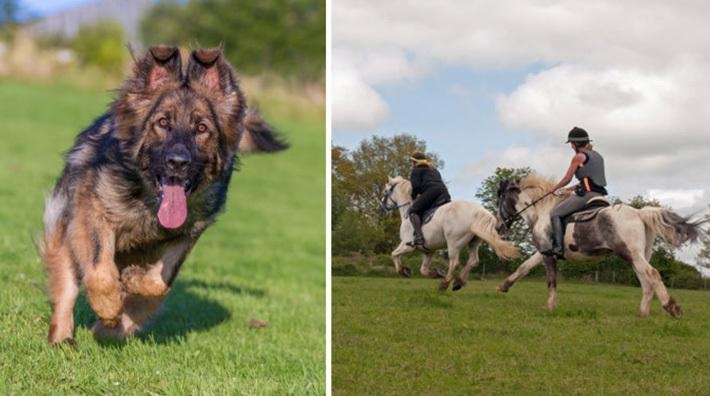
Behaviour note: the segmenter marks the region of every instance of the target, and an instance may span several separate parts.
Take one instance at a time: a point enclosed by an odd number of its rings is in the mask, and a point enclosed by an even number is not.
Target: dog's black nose
[[[169,151],[165,156],[165,161],[168,168],[172,171],[179,172],[184,171],[187,166],[191,161],[192,159],[188,150],[184,147],[176,147]]]

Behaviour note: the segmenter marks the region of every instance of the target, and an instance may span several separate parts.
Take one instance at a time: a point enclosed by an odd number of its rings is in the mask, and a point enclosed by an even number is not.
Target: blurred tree
[[[118,23],[109,21],[105,21],[92,25],[82,26],[72,43],[72,47],[83,64],[96,66],[108,73],[119,74],[122,70],[126,63],[126,51],[124,47],[124,37],[122,28]]]
[[[5,40],[12,41],[17,24],[19,11],[20,11],[19,0],[0,0],[0,40]]]
[[[0,0],[0,26],[11,25],[17,23],[17,19],[20,8],[19,5],[19,0]]]
[[[702,240],[702,246],[697,256],[697,264],[710,269],[710,235],[706,233]],[[706,215],[706,220],[710,221],[710,214]]]
[[[635,208],[640,209],[647,206],[652,207],[662,207],[659,201],[655,199],[646,199],[640,195],[636,195],[629,200],[626,204]]]
[[[389,253],[398,242],[399,217],[395,215],[383,215],[379,207],[385,184],[389,177],[400,175],[408,179],[411,168],[409,157],[414,150],[426,151],[426,143],[410,135],[403,134],[388,138],[376,136],[361,142],[357,148],[351,152],[342,147],[335,146],[331,149],[332,191],[332,222],[333,254],[342,254],[350,252],[374,253]],[[443,163],[435,153],[426,153],[437,168],[443,168]]]
[[[480,201],[485,208],[494,214],[498,212],[498,189],[501,182],[505,180],[513,180],[522,178],[532,173],[532,169],[528,167],[522,168],[504,168],[498,167],[492,175],[483,180],[475,195]],[[524,255],[532,254],[534,248],[529,241],[527,236],[528,228],[524,221],[516,221],[506,233],[505,238],[511,241],[522,250]]]
[[[145,44],[164,43],[186,46],[216,46],[222,43],[227,57],[241,73],[258,74],[266,71],[289,77],[317,80],[323,79],[325,60],[325,2],[321,0],[190,0],[184,5],[174,0],[163,0],[154,6],[145,16],[140,27]]]

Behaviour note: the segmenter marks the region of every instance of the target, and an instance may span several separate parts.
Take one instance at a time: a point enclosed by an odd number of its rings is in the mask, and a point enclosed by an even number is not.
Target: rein
[[[407,202],[402,204],[397,204],[391,197],[391,195],[393,191],[397,184],[393,184],[386,193],[384,198],[381,204],[381,208],[386,211],[394,211],[399,209],[412,203],[412,201]],[[390,201],[396,205],[393,206],[388,206],[386,201]]]
[[[552,194],[552,192],[548,192],[532,202],[528,204],[522,209],[511,216],[506,222],[507,223],[511,223],[520,217],[520,216],[523,212],[536,204],[548,196]]]

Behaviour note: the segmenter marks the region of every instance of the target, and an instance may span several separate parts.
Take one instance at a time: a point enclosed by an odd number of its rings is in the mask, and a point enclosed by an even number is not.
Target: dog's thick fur
[[[277,151],[286,147],[257,113],[248,109],[233,70],[219,49],[201,49],[190,52],[187,70],[183,72],[181,52],[175,47],[154,46],[135,64],[133,76],[124,85],[107,113],[81,134],[67,156],[64,170],[47,200],[44,217],[44,233],[39,241],[40,254],[47,267],[53,311],[48,336],[50,343],[73,343],[73,309],[82,281],[85,286],[88,301],[98,318],[94,328],[95,335],[122,338],[135,332],[160,306],[184,260],[202,233],[213,221],[224,206],[228,187],[238,151]]]

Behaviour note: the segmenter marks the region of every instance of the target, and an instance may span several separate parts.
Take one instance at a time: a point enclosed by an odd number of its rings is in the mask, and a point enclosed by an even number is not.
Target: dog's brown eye
[[[202,123],[201,123],[199,124],[198,124],[196,129],[198,133],[203,133],[207,132],[208,129],[206,125]]]
[[[158,120],[158,124],[159,126],[164,128],[168,126],[169,122],[166,117],[163,117]]]

